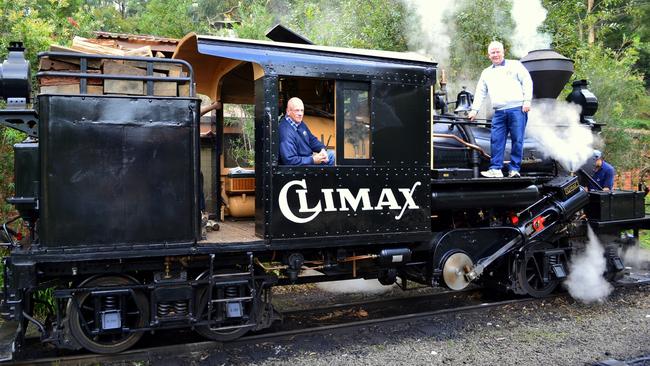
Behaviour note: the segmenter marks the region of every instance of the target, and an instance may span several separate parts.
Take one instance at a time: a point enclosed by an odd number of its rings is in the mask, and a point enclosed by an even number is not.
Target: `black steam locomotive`
[[[15,146],[15,196],[8,199],[21,215],[2,226],[9,253],[5,258],[2,312],[5,327],[14,326],[11,339],[5,339],[3,357],[9,358],[14,345],[19,345],[30,322],[40,329],[42,340],[63,348],[84,348],[97,353],[118,353],[134,345],[145,332],[187,326],[214,340],[229,340],[270,325],[278,316],[271,305],[271,287],[279,285],[358,278],[377,278],[383,284],[407,287],[410,282],[459,290],[474,282],[521,294],[547,296],[567,275],[569,257],[584,246],[588,224],[600,233],[618,234],[623,229],[649,228],[650,218],[644,214],[641,192],[588,193],[580,187],[578,177],[563,173],[551,159],[541,157],[537,143],[527,140],[521,179],[477,178],[489,161],[489,123],[471,123],[458,116],[470,94],[461,92],[456,103],[457,114],[449,111],[444,88],[436,91],[436,63],[412,54],[324,47],[305,44],[214,38],[189,34],[179,44],[173,59],[98,56],[67,53],[42,53],[41,59],[62,59],[79,66],[78,72],[42,71],[36,77],[55,76],[79,80],[74,92],[40,91],[33,109],[28,109],[30,95],[28,67],[17,44],[12,47],[2,70],[2,95],[9,103],[1,112],[2,124],[25,132],[29,138]],[[299,96],[306,105],[306,124],[337,156],[336,167],[279,165],[278,119],[292,96]],[[225,124],[229,104],[254,106],[254,170],[228,169],[228,141],[234,130]],[[571,62],[559,57],[532,57],[526,64],[535,80],[537,96],[555,98],[570,75]],[[142,95],[93,94],[91,80],[141,83]],[[209,158],[200,163],[205,146],[200,127],[201,103],[197,92],[214,100],[207,150]],[[90,67],[108,61],[141,65],[144,75],[90,73]],[[51,288],[55,304],[44,321],[33,316],[38,292]],[[624,269],[617,251],[621,241],[607,247],[608,272],[612,274]],[[201,211],[206,199],[220,230],[203,233]],[[579,85],[575,95],[594,113],[595,97]],[[176,83],[179,93],[174,96],[156,96],[158,83]],[[240,214],[235,202],[251,204],[251,213]],[[184,70],[174,76],[157,74],[173,66]],[[586,113],[584,128],[598,128]],[[316,270],[320,275],[305,275],[304,269]]]

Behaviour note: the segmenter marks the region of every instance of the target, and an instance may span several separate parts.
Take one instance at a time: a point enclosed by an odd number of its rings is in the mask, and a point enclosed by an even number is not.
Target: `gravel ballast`
[[[149,360],[150,364],[234,365],[590,365],[596,362],[611,359],[627,360],[650,355],[650,286],[636,286],[616,289],[605,302],[585,305],[567,297],[547,299],[524,304],[512,304],[492,309],[436,316],[428,319],[389,325],[376,325],[353,330],[344,330],[250,345],[246,344],[228,343],[209,351],[163,359]],[[295,298],[309,294],[288,293]]]

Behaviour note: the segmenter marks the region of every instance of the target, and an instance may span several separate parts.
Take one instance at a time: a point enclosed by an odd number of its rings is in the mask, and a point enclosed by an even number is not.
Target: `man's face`
[[[504,51],[502,48],[498,47],[491,47],[488,51],[488,56],[491,61],[492,61],[493,65],[497,65],[503,62],[504,58]]]
[[[603,162],[602,158],[597,158],[595,161],[595,167],[597,168],[601,168],[603,163]]]
[[[303,119],[304,113],[304,106],[302,102],[298,101],[294,101],[288,105],[287,110],[287,114],[293,121],[297,123],[301,123]]]

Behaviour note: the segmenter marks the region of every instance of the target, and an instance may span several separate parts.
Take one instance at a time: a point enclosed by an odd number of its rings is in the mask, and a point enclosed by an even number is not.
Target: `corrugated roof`
[[[94,32],[97,38],[107,38],[124,40],[137,41],[157,42],[162,43],[177,44],[179,40],[174,38],[161,37],[149,35],[130,34],[124,33],[118,33],[99,31]]]

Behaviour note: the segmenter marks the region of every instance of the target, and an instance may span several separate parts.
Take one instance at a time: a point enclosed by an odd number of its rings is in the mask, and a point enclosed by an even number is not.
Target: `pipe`
[[[439,210],[463,208],[502,207],[512,207],[514,203],[521,206],[528,205],[536,201],[539,197],[539,190],[534,184],[522,189],[504,189],[473,191],[465,191],[461,190],[455,191],[435,191],[431,193],[432,200],[431,205],[431,210]]]
[[[434,133],[433,132],[432,137],[449,138],[453,139],[464,145],[469,148],[477,151],[486,158],[491,160],[491,156],[485,152],[482,148],[477,145],[469,143],[459,137],[455,135],[449,134],[440,134]]]

